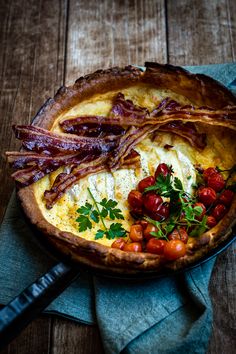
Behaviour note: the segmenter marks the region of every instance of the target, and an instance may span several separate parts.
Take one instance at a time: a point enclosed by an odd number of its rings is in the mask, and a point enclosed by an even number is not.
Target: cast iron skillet
[[[211,250],[199,260],[184,268],[178,271],[164,270],[160,272],[151,271],[128,275],[121,275],[102,270],[102,271],[92,269],[83,265],[79,265],[63,255],[58,253],[47,241],[41,237],[37,237],[45,251],[57,257],[58,263],[47,272],[39,278],[0,310],[0,350],[10,342],[15,337],[35,318],[58,296],[78,277],[81,271],[89,272],[96,276],[109,277],[113,279],[118,279],[126,281],[142,281],[169,276],[175,276],[179,274],[190,270],[204,263],[220,254],[236,240],[236,228],[234,228],[232,234],[218,246]],[[228,86],[231,90],[235,89],[235,80]],[[29,227],[33,228],[35,235],[39,231],[29,223]]]
[[[35,318],[61,293],[78,277],[81,271],[89,272],[94,275],[127,281],[143,281],[162,277],[179,275],[179,274],[192,269],[215,257],[222,252],[236,240],[236,230],[234,230],[229,238],[222,242],[220,245],[213,249],[199,260],[187,267],[178,271],[165,270],[160,272],[155,271],[143,272],[137,274],[125,275],[114,274],[108,271],[103,271],[95,270],[85,266],[79,265],[67,257],[61,254],[52,247],[47,240],[40,235],[37,240],[45,251],[56,257],[59,262],[47,272],[30,285],[21,293],[0,310],[0,350],[6,345],[15,337]],[[39,231],[26,220],[26,221],[33,230],[36,237]]]

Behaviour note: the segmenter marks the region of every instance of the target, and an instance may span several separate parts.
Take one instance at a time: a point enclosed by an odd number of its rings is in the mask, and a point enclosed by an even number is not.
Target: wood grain
[[[1,84],[0,101],[0,115],[1,119],[0,132],[1,139],[0,186],[1,201],[0,208],[0,220],[2,217],[13,186],[13,183],[9,177],[10,173],[5,161],[4,152],[8,150],[18,148],[20,143],[13,137],[11,127],[13,123],[29,123],[33,116],[48,97],[54,94],[54,91],[62,84],[64,76],[65,27],[66,9],[66,5],[64,1],[53,3],[49,0],[41,2],[35,1],[10,1],[3,1],[0,10],[1,55],[0,60],[0,80]]]
[[[121,66],[129,64],[136,64],[143,65],[145,60],[154,60],[165,63],[167,58],[165,19],[165,11],[164,0],[155,1],[151,0],[144,0],[134,1],[130,0],[122,1],[113,0],[95,1],[90,0],[86,1],[80,1],[70,0],[68,23],[68,39],[67,54],[66,77],[66,83],[72,83],[77,77],[94,71],[98,69],[111,67],[116,65]]]
[[[67,320],[59,319],[54,319],[54,329],[52,335],[52,349],[51,354],[68,354],[66,353],[75,354],[100,354],[104,353],[98,329],[94,326],[89,326],[72,322]]]
[[[0,182],[0,193],[1,197],[0,210],[0,218],[2,218],[13,187],[8,168],[3,153],[8,150],[17,148],[19,144],[12,135],[11,123],[28,123],[46,99],[53,94],[64,81],[64,54],[65,50],[66,16],[66,1],[57,1],[53,2],[49,0],[41,1],[11,1],[1,1],[0,12],[0,76],[1,88],[0,99],[0,115],[1,119],[0,130],[1,141]],[[16,353],[43,354],[49,353],[50,345],[50,335],[51,319],[43,317],[35,321],[26,328],[24,332],[9,345],[4,352],[10,354]]]
[[[20,146],[12,136],[11,127],[12,122],[28,123],[46,98],[52,95],[63,82],[70,84],[80,76],[98,69],[116,65],[141,64],[145,61],[169,62],[173,64],[183,65],[216,63],[236,60],[236,4],[235,0],[111,0],[96,1],[90,0],[44,0],[40,1],[30,0],[0,0],[0,78],[1,82],[0,107],[1,118],[0,133],[1,138],[0,185],[1,200],[0,209],[0,219],[3,214],[13,186],[3,155],[4,151]],[[26,328],[24,332],[4,350],[3,354],[21,354],[104,353],[97,327],[81,325],[71,321],[57,318],[41,317]],[[213,354],[231,353],[236,344],[235,339],[235,296],[236,290],[235,267],[235,251],[232,247],[218,258],[211,281],[210,288],[214,310],[213,334],[210,343],[208,353]]]
[[[232,42],[233,38],[231,32],[234,27],[230,21],[230,13],[228,0],[218,0],[214,1],[200,0],[180,0],[176,1],[172,0],[167,0],[167,7],[168,35],[168,45],[169,51],[168,56],[170,64],[185,65],[196,65],[227,62],[233,60],[233,55]]]

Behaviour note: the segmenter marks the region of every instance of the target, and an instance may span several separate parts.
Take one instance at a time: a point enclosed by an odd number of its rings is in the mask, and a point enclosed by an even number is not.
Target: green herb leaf
[[[99,204],[104,207],[103,208],[101,212],[101,215],[104,217],[106,217],[108,214],[111,220],[120,219],[124,219],[123,215],[121,214],[121,210],[117,208],[114,207],[116,207],[118,203],[115,201],[111,199],[107,200],[105,197]]]
[[[91,229],[92,228],[92,224],[88,217],[84,215],[80,215],[76,220],[79,224],[79,232],[86,231],[87,229]]]
[[[78,213],[85,215],[89,215],[92,209],[92,205],[90,203],[86,202],[85,206],[83,206],[78,209],[77,210]]]
[[[175,177],[174,180],[174,186],[176,190],[183,191],[183,186],[181,180],[179,178]]]
[[[116,237],[125,237],[126,235],[126,231],[122,226],[122,224],[118,223],[112,223],[108,231],[106,231],[106,235],[108,239],[114,239]]]
[[[93,210],[90,215],[90,217],[94,222],[98,223],[99,221],[99,214],[97,210]]]
[[[100,229],[96,232],[95,236],[95,240],[100,239],[104,237],[105,231]]]
[[[190,236],[193,237],[197,237],[204,233],[208,228],[207,223],[207,216],[205,215],[202,220],[201,223],[200,222],[198,226],[197,226],[190,232]]]

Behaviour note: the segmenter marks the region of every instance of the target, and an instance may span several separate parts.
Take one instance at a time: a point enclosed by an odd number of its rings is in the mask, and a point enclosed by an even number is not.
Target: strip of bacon
[[[158,131],[169,132],[178,135],[187,140],[188,140],[191,145],[199,149],[204,149],[206,146],[206,134],[204,133],[198,133],[194,124],[189,122],[185,123],[184,123],[180,121],[174,121],[176,122],[171,122],[164,125],[161,125]]]
[[[68,135],[64,135],[51,132],[41,128],[32,126],[17,125],[19,126],[12,126],[17,139],[23,140],[22,146],[28,150],[46,154],[51,155],[55,154],[62,153],[66,154],[78,151],[94,152],[97,151],[104,153],[114,149],[117,144],[116,139],[113,137],[98,138],[86,137],[81,137]]]
[[[102,138],[108,135],[119,135],[124,134],[125,130],[121,125],[115,124],[115,120],[109,117],[97,116],[81,116],[83,117],[78,117],[70,119],[63,120],[60,124],[60,126],[63,132],[68,133],[76,134],[80,136],[94,137],[98,137]],[[120,124],[120,120],[117,118],[118,123]]]
[[[146,108],[137,106],[130,100],[125,99],[124,94],[123,94],[119,92],[115,98],[111,111],[111,117],[115,118],[116,117],[137,118],[144,119],[149,113],[148,109]]]
[[[109,167],[107,166],[107,162],[109,158],[109,154],[105,154],[93,160],[88,163],[84,163],[78,166],[72,168],[69,174],[63,172],[57,176],[50,190],[46,190],[44,193],[44,197],[46,204],[47,209],[51,209],[56,202],[63,196],[65,192],[81,179],[89,175],[95,174],[100,172],[109,171]],[[136,151],[132,150],[132,151],[125,159],[123,165],[120,166],[120,168],[134,167],[140,164],[140,155]]]

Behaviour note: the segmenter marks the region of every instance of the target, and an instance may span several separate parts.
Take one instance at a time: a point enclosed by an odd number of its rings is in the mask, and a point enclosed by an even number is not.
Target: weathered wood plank
[[[100,337],[99,332],[95,326],[89,326],[76,323],[67,320],[61,319],[55,319],[54,322],[54,326],[52,342],[52,349],[51,354],[68,354],[66,353],[75,354],[100,354],[104,353]]]
[[[232,48],[232,38],[231,33],[232,27],[229,22],[229,18],[231,11],[227,0],[218,0],[214,1],[202,0],[178,0],[177,2],[172,0],[167,0],[168,34],[169,61],[171,64],[184,65],[196,65],[226,62],[231,61],[233,57]]]
[[[66,1],[53,2],[46,0],[42,2],[33,0],[25,1],[15,1],[1,1],[0,12],[0,75],[1,89],[0,98],[0,114],[1,118],[0,133],[1,160],[0,165],[1,172],[0,179],[0,193],[1,197],[0,210],[0,218],[2,218],[8,200],[13,187],[10,177],[10,173],[3,155],[6,150],[14,149],[19,146],[12,134],[11,126],[13,122],[21,124],[30,122],[31,118],[47,98],[52,95],[63,82],[64,78],[64,63],[66,16]],[[44,317],[36,320],[26,328],[22,334],[17,338],[5,349],[4,354],[23,353],[45,354],[49,353],[51,320]]]
[[[9,344],[6,348],[1,351],[1,354],[50,354],[50,342],[51,322],[50,318],[46,317],[40,317],[27,326],[22,333]]]
[[[67,56],[66,75],[66,82],[71,83],[80,75],[92,72],[97,69],[106,68],[117,65],[121,66],[129,64],[137,64],[142,65],[145,60],[156,60],[160,62],[166,62],[165,17],[165,11],[164,0],[154,1],[156,0],[122,1],[110,0],[98,1],[86,0],[80,1],[70,0]]]
[[[32,1],[12,1],[2,2],[0,9],[0,31],[1,35],[0,72],[1,91],[0,98],[0,114],[1,118],[0,131],[1,140],[0,144],[1,148],[0,174],[0,193],[1,197],[0,210],[0,220],[2,217],[13,186],[13,183],[9,177],[9,171],[4,156],[6,150],[14,149],[19,146],[12,134],[11,127],[12,123],[28,123],[39,108],[43,103],[63,82],[64,66],[65,24],[65,17],[66,7],[64,1],[54,2],[48,1],[38,2]]]

